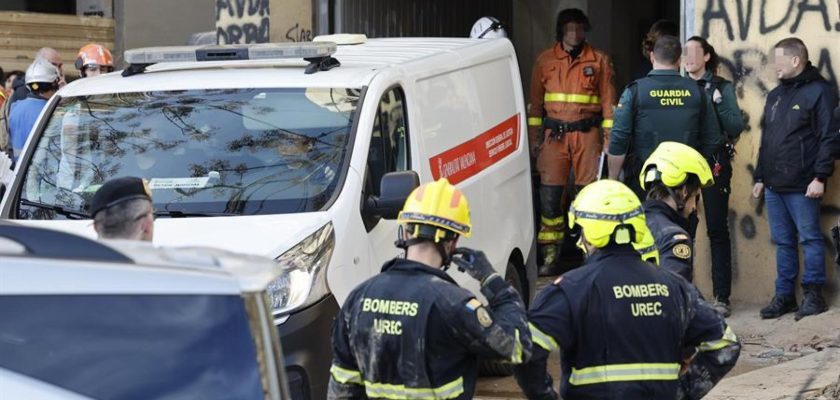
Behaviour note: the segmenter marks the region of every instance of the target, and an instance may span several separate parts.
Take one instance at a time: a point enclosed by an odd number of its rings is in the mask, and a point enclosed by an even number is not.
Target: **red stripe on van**
[[[429,159],[433,179],[447,178],[450,183],[455,184],[471,177],[508,156],[518,149],[520,145],[520,115],[517,114],[472,139],[447,150]]]

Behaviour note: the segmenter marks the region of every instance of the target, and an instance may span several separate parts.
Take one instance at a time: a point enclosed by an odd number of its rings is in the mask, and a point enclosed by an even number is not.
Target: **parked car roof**
[[[0,284],[0,294],[56,294],[85,293],[92,294],[125,293],[163,294],[168,293],[191,294],[238,294],[244,292],[261,291],[281,273],[279,265],[272,260],[258,256],[238,254],[213,248],[179,248],[169,247],[157,248],[146,242],[121,240],[96,241],[60,231],[16,225],[0,225],[0,276],[4,276]]]

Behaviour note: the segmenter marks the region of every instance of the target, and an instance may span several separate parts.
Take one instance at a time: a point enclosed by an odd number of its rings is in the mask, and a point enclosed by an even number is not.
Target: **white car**
[[[0,225],[0,360],[0,398],[9,399],[289,399],[280,345],[271,314],[266,286],[281,274],[273,260],[208,249],[158,249],[141,242],[113,241],[105,244],[63,232],[5,224]]]
[[[339,306],[354,287],[378,272],[385,261],[404,253],[394,245],[399,226],[394,219],[410,191],[420,183],[444,177],[461,189],[469,199],[474,234],[458,244],[483,250],[499,273],[506,277],[528,301],[536,290],[535,239],[524,99],[513,45],[506,39],[466,39],[416,38],[366,40],[363,36],[343,36],[313,43],[151,48],[127,51],[125,59],[132,64],[122,72],[73,81],[50,100],[32,132],[0,208],[0,216],[28,225],[43,226],[94,236],[87,214],[92,194],[107,179],[126,175],[148,178],[158,218],[155,224],[155,244],[170,246],[210,246],[277,259],[285,274],[269,286],[273,311],[285,348],[291,390],[295,398],[324,398],[331,359],[330,326]],[[477,282],[453,269],[449,271],[461,285],[479,294]]]

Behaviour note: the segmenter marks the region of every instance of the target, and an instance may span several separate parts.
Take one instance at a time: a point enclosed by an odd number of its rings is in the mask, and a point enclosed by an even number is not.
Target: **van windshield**
[[[126,176],[140,177],[148,180],[156,210],[173,215],[247,215],[310,212],[324,209],[337,188],[350,143],[351,129],[360,91],[346,88],[291,88],[287,89],[228,89],[161,91],[109,94],[62,98],[50,116],[26,171],[21,191],[18,219],[62,219],[87,214],[94,192],[108,179]]]

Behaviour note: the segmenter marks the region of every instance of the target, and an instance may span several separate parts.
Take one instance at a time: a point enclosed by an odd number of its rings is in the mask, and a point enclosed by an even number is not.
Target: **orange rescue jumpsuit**
[[[570,168],[574,169],[576,186],[583,186],[597,180],[598,162],[604,143],[608,141],[609,130],[612,126],[613,106],[615,99],[612,62],[606,54],[584,43],[579,55],[574,60],[563,48],[559,41],[553,47],[542,52],[535,63],[530,86],[530,102],[528,114],[529,139],[532,150],[540,145],[537,156],[537,166],[542,187],[561,187],[567,185]],[[551,195],[551,199],[541,199],[541,227],[537,242],[544,244],[558,244],[562,242],[565,225],[565,210],[561,210],[560,197]],[[549,133],[543,129],[543,116],[570,123],[599,116],[603,118],[604,138],[599,133],[597,125],[584,132],[567,132],[558,140],[551,138]]]

